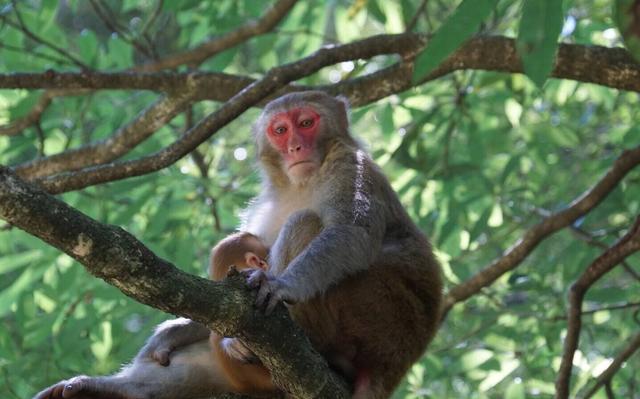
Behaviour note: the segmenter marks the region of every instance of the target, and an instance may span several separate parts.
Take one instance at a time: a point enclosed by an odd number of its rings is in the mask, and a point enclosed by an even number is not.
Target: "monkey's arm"
[[[381,207],[382,202],[370,196],[366,201],[366,206],[354,210],[355,201],[327,201],[332,204],[342,204],[347,209],[324,209],[320,217],[323,228],[312,239],[304,234],[300,234],[301,226],[313,211],[307,210],[292,215],[282,228],[269,256],[271,268],[269,273],[254,271],[248,280],[250,287],[259,287],[257,303],[260,307],[266,305],[266,310],[269,314],[279,301],[297,302],[307,300],[327,290],[330,286],[339,282],[349,275],[367,269],[380,250],[385,229],[384,208]],[[291,246],[304,248],[291,260],[286,258]]]
[[[211,331],[206,326],[185,318],[180,318],[166,321],[157,326],[154,334],[150,337],[145,345],[136,356],[136,360],[152,359],[161,365],[166,366],[170,364],[170,355],[175,350],[205,339],[209,337]]]

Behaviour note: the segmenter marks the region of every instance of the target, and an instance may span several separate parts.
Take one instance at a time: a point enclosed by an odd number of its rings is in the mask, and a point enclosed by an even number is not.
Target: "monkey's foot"
[[[86,376],[78,376],[68,380],[64,380],[47,388],[36,395],[33,399],[60,399],[76,397],[81,393],[83,386],[83,379],[90,378]]]
[[[102,392],[96,388],[93,377],[85,376],[77,376],[67,380],[61,381],[47,388],[36,395],[33,399],[66,399],[70,398],[77,399],[104,399],[108,398],[115,399],[125,399],[123,396],[109,392]]]

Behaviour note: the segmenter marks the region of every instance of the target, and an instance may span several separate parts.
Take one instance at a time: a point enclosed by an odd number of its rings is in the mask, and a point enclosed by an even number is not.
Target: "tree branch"
[[[14,136],[20,133],[25,129],[39,121],[45,111],[52,102],[53,98],[64,95],[65,96],[86,94],[90,90],[77,90],[73,91],[65,90],[50,90],[43,93],[32,108],[26,115],[11,122],[5,125],[0,125],[0,136]]]
[[[618,89],[640,92],[640,67],[624,49],[561,43],[559,47],[555,67],[552,73],[552,77],[596,84]],[[96,89],[127,89],[166,90],[170,88],[178,88],[188,74],[144,74],[128,72],[114,73],[63,73],[57,74],[51,71],[43,73],[28,73],[0,74],[0,88],[16,88],[39,89],[48,88],[71,89],[77,88]],[[433,72],[417,84],[421,84],[458,70],[482,70],[515,73],[522,73],[523,69],[515,47],[515,40],[500,36],[479,36],[468,41]],[[379,46],[386,46],[391,42],[398,46],[397,51],[406,60],[411,60],[424,46],[427,40],[427,36],[411,33],[389,35],[379,35],[350,43],[354,46],[370,47],[359,49],[360,52],[373,51]],[[211,93],[209,99],[224,101],[236,94],[228,88],[244,77],[220,74],[211,74],[223,80],[218,82],[221,93]],[[384,79],[396,78],[402,81],[404,90],[415,85],[411,83],[411,75],[404,70],[402,74],[395,72],[391,76],[385,75]],[[327,57],[335,48],[325,49]]]
[[[618,184],[626,174],[640,163],[640,146],[633,149],[624,151],[605,175],[599,182],[572,202],[570,206],[564,210],[555,213],[546,218],[541,222],[529,229],[520,240],[506,251],[503,255],[481,270],[464,282],[452,288],[446,296],[444,308],[443,319],[454,305],[467,299],[478,292],[483,288],[490,285],[502,275],[518,266],[537,246],[544,239],[561,229],[567,226],[596,207]]]
[[[584,295],[593,284],[627,257],[640,249],[640,216],[638,216],[634,224],[624,236],[595,260],[580,276],[576,282],[570,287],[569,299],[568,327],[564,345],[564,350],[560,367],[556,381],[556,399],[568,398],[572,365],[574,354],[578,347],[581,324],[581,311]]]
[[[331,49],[320,49],[314,54],[295,62],[274,68],[267,73],[265,77],[253,83],[241,91],[213,113],[204,118],[186,133],[172,144],[156,153],[136,160],[118,162],[87,168],[72,172],[67,172],[37,180],[37,183],[51,193],[57,193],[84,188],[93,185],[154,172],[172,164],[190,152],[220,129],[243,113],[246,109],[256,104],[288,83],[313,73],[325,66],[357,58],[369,58],[376,55],[403,52],[407,47],[399,47],[393,36],[385,36],[387,40],[366,39],[359,43],[337,46]],[[376,46],[358,45],[362,43],[366,43],[370,40],[374,42]],[[194,81],[190,81],[187,87],[196,87]]]
[[[37,159],[15,166],[14,170],[22,177],[32,179],[39,178],[62,172],[71,171],[91,166],[110,162],[123,156],[149,137],[156,131],[174,118],[191,100],[192,93],[186,85],[184,92],[179,95],[162,97],[142,112],[130,123],[122,127],[107,139],[81,147],[50,156]]]
[[[24,182],[6,167],[0,166],[0,217],[8,222],[54,246],[83,264],[90,273],[116,287],[135,300],[173,314],[183,316],[203,323],[223,335],[241,337],[273,373],[274,381],[295,397],[306,398],[344,398],[348,396],[344,383],[330,371],[322,357],[312,349],[304,334],[290,319],[284,307],[280,306],[275,315],[267,317],[253,307],[255,296],[246,286],[242,277],[238,274],[221,282],[215,282],[192,276],[177,269],[167,261],[159,258],[134,237],[119,227],[104,225],[75,210],[64,203]]]
[[[68,59],[82,69],[91,69],[90,67],[66,50],[49,41],[42,38],[31,31],[25,24],[16,4],[16,0],[12,0],[11,3],[17,19],[18,23],[16,23],[10,20],[4,15],[0,15],[0,19],[8,25],[24,33],[29,38],[35,42],[43,45],[51,49],[62,56]]]
[[[298,0],[280,0],[267,9],[263,15],[257,20],[251,21],[235,30],[200,45],[193,49],[180,53],[171,55],[159,60],[132,68],[130,71],[151,72],[174,68],[185,64],[198,65],[207,59],[225,50],[235,46],[253,37],[270,31],[283,19]],[[36,122],[53,98],[65,95],[75,95],[82,94],[82,92],[62,90],[53,92],[45,92],[27,116],[21,118],[6,126],[0,126],[0,135],[15,135]],[[162,87],[161,84],[155,87]]]
[[[280,0],[268,8],[260,18],[256,20],[251,20],[242,26],[221,36],[204,43],[190,50],[168,56],[160,60],[147,64],[134,67],[132,70],[142,72],[150,72],[173,68],[183,65],[190,65],[195,66],[200,64],[209,58],[225,50],[233,47],[255,36],[266,33],[272,29],[284,18],[297,2],[297,0]]]
[[[56,89],[120,89],[166,91],[180,90],[188,79],[197,79],[200,87],[198,98],[220,101],[225,101],[253,82],[251,78],[220,73],[149,73],[145,74],[128,72],[114,73],[58,73],[48,71],[40,74],[0,74],[0,88]],[[553,77],[597,84],[618,89],[640,92],[640,67],[624,49],[566,44],[560,44]],[[495,36],[471,39],[433,72],[417,84],[422,84],[457,70],[474,69],[519,73],[523,71],[513,40],[505,37]],[[364,77],[321,87],[328,92],[348,95],[354,106],[366,104],[415,86],[411,81],[412,64],[400,63]],[[426,36],[410,33],[397,35],[380,35],[374,40],[359,41],[360,45],[375,46],[377,41],[389,40],[390,36],[399,44],[399,52],[407,60],[421,50],[426,40]],[[35,121],[34,116],[16,121],[0,129],[0,134],[16,134]],[[209,48],[215,48],[213,41],[201,46]],[[159,69],[146,66],[142,71],[155,71]],[[295,89],[290,86],[287,91]],[[73,96],[79,94],[72,91]],[[59,91],[56,96],[63,95]]]
[[[622,364],[630,358],[640,347],[640,333],[638,333],[632,337],[628,344],[624,348],[615,358],[611,364],[596,378],[596,382],[593,387],[592,387],[582,395],[577,396],[581,398],[587,399],[593,396],[601,387],[610,382],[617,371],[621,368]]]

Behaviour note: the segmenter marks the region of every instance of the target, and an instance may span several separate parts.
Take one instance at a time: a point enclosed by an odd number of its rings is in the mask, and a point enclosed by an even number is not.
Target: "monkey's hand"
[[[226,337],[221,340],[220,345],[223,351],[230,357],[245,363],[250,363],[255,364],[260,362],[256,355],[239,340],[236,338],[228,338]]]
[[[260,269],[255,269],[246,271],[247,279],[247,283],[250,288],[258,289],[256,301],[256,306],[264,310],[267,315],[271,314],[275,307],[280,302],[285,301],[288,303],[293,303],[297,302],[297,298],[291,285],[287,283],[284,279],[275,276]]]

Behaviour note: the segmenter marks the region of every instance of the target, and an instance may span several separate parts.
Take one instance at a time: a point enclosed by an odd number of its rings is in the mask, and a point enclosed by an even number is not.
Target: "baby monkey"
[[[251,354],[239,341],[225,338],[201,325],[182,318],[183,322],[172,320],[159,325],[154,336],[170,337],[172,343],[171,347],[154,347],[151,342],[144,346],[132,362],[115,375],[103,377],[78,376],[58,383],[37,394],[34,399],[90,398],[95,399],[164,399],[205,397],[212,394],[224,392],[233,392],[250,395],[274,394],[278,390],[271,381],[270,372],[262,365],[236,359],[240,357],[253,359]],[[249,233],[237,233],[223,239],[212,249],[209,267],[209,276],[216,281],[224,279],[232,266],[239,270],[253,268],[266,269],[267,248],[257,237]],[[232,352],[235,357],[230,356],[228,352]]]

